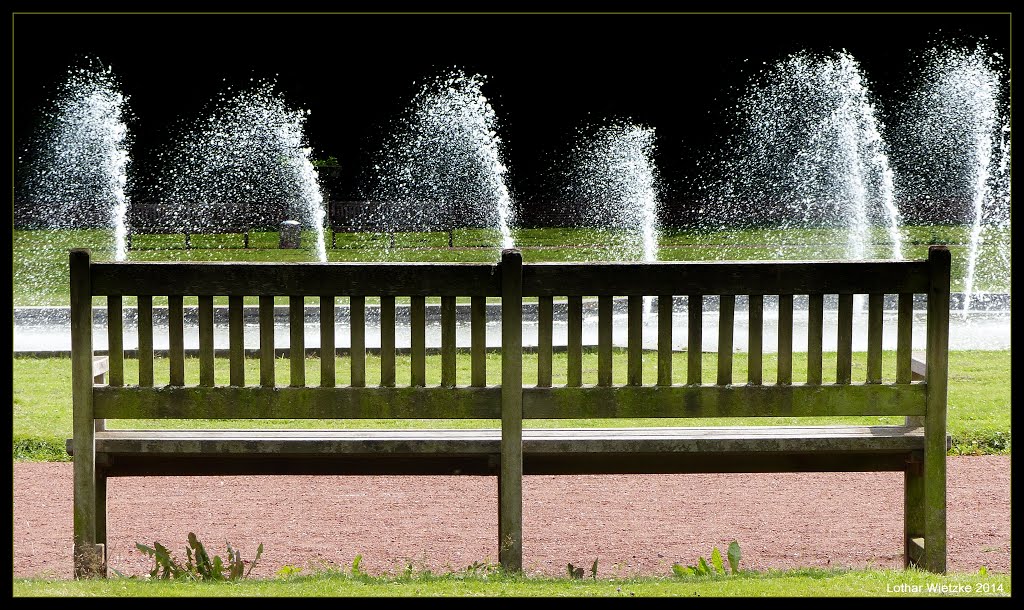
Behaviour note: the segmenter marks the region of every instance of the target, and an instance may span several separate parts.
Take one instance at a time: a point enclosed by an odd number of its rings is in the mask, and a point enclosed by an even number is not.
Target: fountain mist
[[[125,120],[127,103],[110,68],[104,67],[95,59],[88,66],[71,70],[59,88],[51,109],[46,115],[37,140],[35,156],[26,178],[27,198],[38,226],[53,229],[77,229],[91,227],[110,227],[113,232],[113,260],[126,259],[127,174],[130,164],[130,138]]]
[[[653,158],[655,147],[655,129],[626,123],[610,123],[599,127],[591,133],[580,132],[582,142],[573,151],[567,187],[569,201],[579,201],[576,211],[576,222],[580,225],[610,230],[609,237],[618,252],[618,257],[630,260],[655,261],[658,257],[658,173]]]
[[[511,229],[514,223],[513,202],[505,181],[506,167],[501,158],[501,141],[496,132],[495,111],[481,91],[486,78],[479,75],[468,76],[457,69],[428,80],[415,96],[407,114],[400,119],[390,147],[383,152],[375,168],[375,198],[383,203],[384,214],[377,221],[383,228],[416,225],[439,230],[460,226],[490,227],[500,233],[502,248],[515,247]]]
[[[317,260],[326,262],[325,229],[326,207],[303,131],[308,111],[290,109],[271,83],[257,83],[253,87],[235,92],[229,88],[217,101],[217,105],[197,127],[186,131],[178,147],[165,155],[169,174],[161,179],[164,201],[173,205],[181,223],[206,223],[219,216],[218,207],[243,205],[249,207],[244,212],[252,222],[265,224],[285,217],[299,220],[305,228],[313,230],[315,238],[313,249]]]
[[[1009,117],[1001,75],[1001,57],[976,44],[973,48],[933,48],[923,54],[922,84],[911,97],[907,106],[907,128],[904,134],[912,161],[912,177],[903,197],[929,208],[928,219],[937,223],[970,225],[966,267],[963,310],[966,314],[980,286],[984,289],[1005,289],[1004,280],[1009,277],[1010,183],[1009,176],[1010,136]]]
[[[875,107],[856,61],[844,51],[835,55],[819,57],[805,52],[792,55],[761,73],[738,105],[740,136],[736,153],[739,158],[729,170],[728,196],[736,200],[726,206],[731,219],[742,218],[751,223],[776,225],[782,228],[823,227],[841,228],[846,234],[844,257],[852,259],[871,258],[872,226],[882,226],[891,245],[891,258],[903,258],[898,212],[894,199],[893,176]]]

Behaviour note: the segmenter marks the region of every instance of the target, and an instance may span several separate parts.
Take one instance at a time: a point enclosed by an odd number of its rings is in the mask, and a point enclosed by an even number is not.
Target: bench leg
[[[499,530],[498,534],[499,552],[499,561],[503,569],[509,573],[522,572],[522,510],[521,477],[511,477],[503,478],[499,472],[497,479],[498,483],[498,516]]]
[[[74,484],[74,572],[76,578],[106,577],[106,566],[104,541],[98,537],[99,530],[97,510],[102,505],[104,509],[102,514],[105,521],[105,478],[102,483],[97,482],[103,477],[97,477],[94,470],[95,462],[76,450],[74,458],[75,479]],[[102,528],[105,539],[105,522]],[[103,494],[98,493],[103,489]]]
[[[96,547],[99,554],[100,566],[100,575],[105,578],[108,574],[108,570],[106,550],[107,544],[107,477],[103,474],[97,472],[96,479]]]
[[[946,574],[947,543],[946,468],[945,435],[942,434],[942,451],[933,451],[925,450],[924,461],[924,530],[925,534],[924,555],[921,567],[933,573]]]
[[[925,491],[923,465],[923,453],[916,452],[908,458],[907,467],[904,474],[904,567],[922,567],[925,532]]]

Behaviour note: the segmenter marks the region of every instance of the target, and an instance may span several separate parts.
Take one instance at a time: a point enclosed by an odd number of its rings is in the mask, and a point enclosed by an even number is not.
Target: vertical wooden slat
[[[912,352],[913,306],[913,294],[903,293],[898,295],[897,326],[897,352],[896,356],[897,366],[896,382],[900,384],[910,384],[912,379],[912,370],[911,366]]]
[[[426,385],[425,362],[425,296],[411,296],[410,301],[411,345],[411,385],[415,387],[422,387]]]
[[[881,383],[882,379],[883,302],[883,294],[870,294],[868,298],[868,343],[867,366],[867,383]]]
[[[672,295],[658,295],[658,378],[657,385],[666,386],[672,385],[672,323],[673,301]]]
[[[552,379],[552,358],[553,310],[553,296],[540,296],[538,300],[538,387],[551,387]]]
[[[124,386],[123,363],[123,317],[122,296],[107,296],[107,327],[108,349],[108,385],[117,387]]]
[[[139,385],[143,387],[152,387],[154,383],[153,307],[152,295],[138,295],[137,299],[138,335]]]
[[[350,371],[351,375],[350,386],[355,387],[365,387],[365,356],[366,352],[365,341],[365,296],[351,296],[349,309],[350,317]]]
[[[838,294],[837,358],[836,384],[850,384],[852,375],[852,329],[853,307],[853,294]]]
[[[335,306],[335,297],[331,295],[321,295],[320,300],[320,345],[321,387],[336,387],[336,374],[335,365],[336,361]]]
[[[260,385],[266,387],[275,387],[274,308],[274,296],[261,295],[258,300],[259,304],[260,365]]]
[[[762,359],[763,349],[763,295],[748,295],[748,383],[754,385],[762,385],[763,365]]]
[[[454,296],[442,296],[441,302],[441,387],[455,387],[456,383],[456,302]]]
[[[229,382],[231,386],[245,386],[244,354],[244,302],[242,296],[230,296],[228,300],[229,322]]]
[[[69,255],[72,371],[73,435],[72,445],[74,453],[73,468],[73,561],[75,577],[88,577],[101,575],[102,555],[97,553],[97,496],[94,413],[93,408],[93,327],[90,258],[90,251],[86,249],[72,249]]]
[[[522,433],[522,255],[516,250],[503,250],[501,263],[502,285],[502,345],[501,434],[501,446],[499,486],[499,561],[505,572],[514,573],[522,571],[522,476],[523,472]]]
[[[612,313],[613,297],[609,295],[599,295],[598,300],[598,376],[597,385],[602,386],[610,386],[612,382]]]
[[[720,295],[719,322],[717,381],[717,385],[730,385],[732,381],[733,357],[733,342],[735,318],[735,295]]]
[[[818,385],[822,384],[822,362],[824,294],[811,294],[808,298],[808,342],[807,351],[808,355],[807,368],[807,384]]]
[[[567,387],[578,387],[582,385],[582,296],[576,295],[569,295],[567,299]]]
[[[486,385],[486,298],[481,296],[473,296],[471,302],[471,385],[475,387],[482,387]]]
[[[183,295],[170,295],[168,299],[168,325],[169,359],[170,363],[169,386],[184,386],[184,334]]]
[[[305,386],[304,303],[304,296],[292,295],[289,299],[289,351],[290,387],[301,387]]]
[[[381,337],[381,387],[394,387],[396,382],[395,349],[396,320],[395,315],[395,296],[380,296]]]
[[[788,385],[792,383],[792,357],[793,335],[793,295],[779,295],[778,363],[777,383],[781,385]]]
[[[198,326],[199,342],[200,386],[211,387],[215,385],[214,351],[214,334],[213,297],[209,295],[198,296]]]
[[[686,383],[691,385],[702,384],[702,369],[703,365],[702,356],[703,295],[691,294],[687,296],[688,318],[688,335],[687,352],[688,366]]]
[[[627,385],[636,386],[642,385],[642,354],[643,296],[635,295],[629,295],[627,302]]]
[[[930,246],[928,259],[930,280],[927,299],[926,364],[927,394],[926,402],[924,466],[925,488],[925,529],[924,568],[936,573],[945,573],[947,556],[947,511],[946,500],[947,478],[946,474],[948,365],[950,286],[950,251],[944,246]]]

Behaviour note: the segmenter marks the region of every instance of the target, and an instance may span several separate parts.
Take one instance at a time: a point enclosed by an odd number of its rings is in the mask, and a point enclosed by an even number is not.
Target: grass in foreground
[[[1011,364],[1009,351],[954,351],[949,353],[948,430],[953,440],[952,454],[1008,454],[1010,450],[1010,402]],[[69,461],[64,446],[72,430],[70,358],[38,358],[18,357],[13,360],[13,430],[15,459]],[[263,426],[300,428],[333,427],[496,427],[497,422],[482,420],[279,420],[217,420],[165,421],[130,420],[110,423],[112,427],[226,427],[239,428]],[[903,418],[872,417],[868,418],[664,419],[575,420],[527,420],[529,427],[584,426],[716,425],[865,423],[870,424],[898,424]],[[596,384],[597,354],[591,349],[584,354],[584,384]],[[613,382],[619,384],[625,383],[626,355],[622,349],[613,353]],[[500,353],[488,353],[487,383],[500,384]],[[524,354],[524,385],[536,384],[537,359],[535,354]],[[440,378],[440,355],[427,356],[427,385],[438,385]],[[553,356],[553,384],[565,384],[566,356],[564,352]],[[367,354],[367,385],[380,383],[380,362],[378,356]],[[306,358],[306,385],[318,386],[320,369],[318,358]],[[685,383],[687,353],[674,354],[674,383]],[[348,385],[351,365],[347,357],[336,358],[337,384]],[[656,382],[656,353],[645,353],[644,384]],[[714,381],[718,355],[707,353],[703,360],[703,380]],[[457,383],[469,384],[470,375],[468,354],[459,353]],[[278,386],[289,384],[289,360],[278,358],[275,369]],[[738,353],[734,355],[734,379],[741,384],[746,378],[746,355]],[[765,354],[763,367],[765,384],[775,383],[775,354]],[[399,385],[409,383],[409,356],[397,357],[397,377]],[[167,359],[155,360],[156,385],[164,385],[168,382],[169,366]],[[853,380],[865,379],[866,354],[854,353]],[[198,359],[186,358],[186,384],[198,384]],[[825,384],[835,380],[835,353],[824,354]],[[806,360],[796,355],[792,366],[795,383],[806,379]],[[883,378],[888,380],[895,376],[894,353],[883,354]],[[247,360],[246,380],[250,385],[259,381],[258,359]],[[225,358],[216,360],[217,384],[227,384],[228,364]],[[137,377],[137,360],[125,360],[125,377],[129,384]]]
[[[733,575],[611,579],[589,577],[578,579],[502,575],[499,571],[479,573],[467,570],[443,575],[421,574],[375,577],[334,572],[304,575],[281,576],[275,579],[248,579],[227,582],[155,581],[121,578],[102,580],[13,579],[14,597],[895,597],[1010,597],[1012,592],[1010,575],[985,573],[936,575],[916,570],[834,570],[808,569],[763,572],[743,571]]]

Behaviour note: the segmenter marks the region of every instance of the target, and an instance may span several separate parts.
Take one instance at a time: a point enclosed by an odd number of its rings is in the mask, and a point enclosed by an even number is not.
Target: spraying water
[[[650,262],[658,259],[658,173],[653,158],[655,147],[655,129],[626,123],[613,122],[599,127],[590,134],[580,133],[582,142],[574,150],[568,190],[569,199],[580,202],[576,221],[581,225],[611,230],[609,237],[614,242],[620,258]]]
[[[290,109],[270,83],[257,83],[250,88],[238,91],[227,90],[207,117],[195,128],[187,130],[178,148],[165,155],[170,174],[161,180],[165,201],[174,205],[181,224],[197,223],[200,227],[230,210],[254,224],[270,224],[284,217],[298,220],[314,233],[314,257],[322,262],[327,260],[324,232],[326,213],[325,204],[304,132],[307,111]]]
[[[894,179],[876,110],[858,64],[846,51],[830,56],[817,56],[804,52],[792,55],[762,72],[738,104],[740,134],[735,153],[739,156],[731,170],[727,190],[734,203],[728,207],[733,218],[755,225],[773,224],[785,229],[811,227],[840,228],[846,235],[843,256],[850,259],[871,258],[872,226],[882,226],[892,249],[885,256],[902,259],[902,240],[899,228],[899,215],[894,198]]]
[[[386,205],[381,208],[387,213],[377,220],[384,227],[401,227],[416,224],[429,228],[446,230],[456,226],[474,226],[494,229],[500,234],[501,248],[513,248],[514,244],[511,228],[514,223],[513,202],[505,181],[507,169],[501,158],[501,141],[497,134],[495,111],[481,91],[486,78],[454,70],[428,80],[415,96],[408,112],[400,121],[390,148],[384,152],[376,167],[376,197]]]
[[[46,115],[37,142],[36,155],[25,184],[37,227],[53,229],[77,229],[91,227],[109,227],[113,233],[112,259],[119,261],[126,259],[127,174],[130,164],[130,137],[126,122],[127,97],[121,93],[113,71],[96,60],[91,60],[88,66],[71,70],[59,88],[51,109]]]
[[[1001,282],[1009,277],[1010,182],[1009,178],[1010,130],[1004,96],[1000,56],[978,45],[971,48],[933,48],[923,54],[923,83],[909,102],[907,137],[916,155],[917,174],[907,196],[918,198],[933,208],[930,220],[946,224],[968,224],[970,228],[966,266],[963,313],[967,313],[980,285],[986,288],[1002,288]]]

